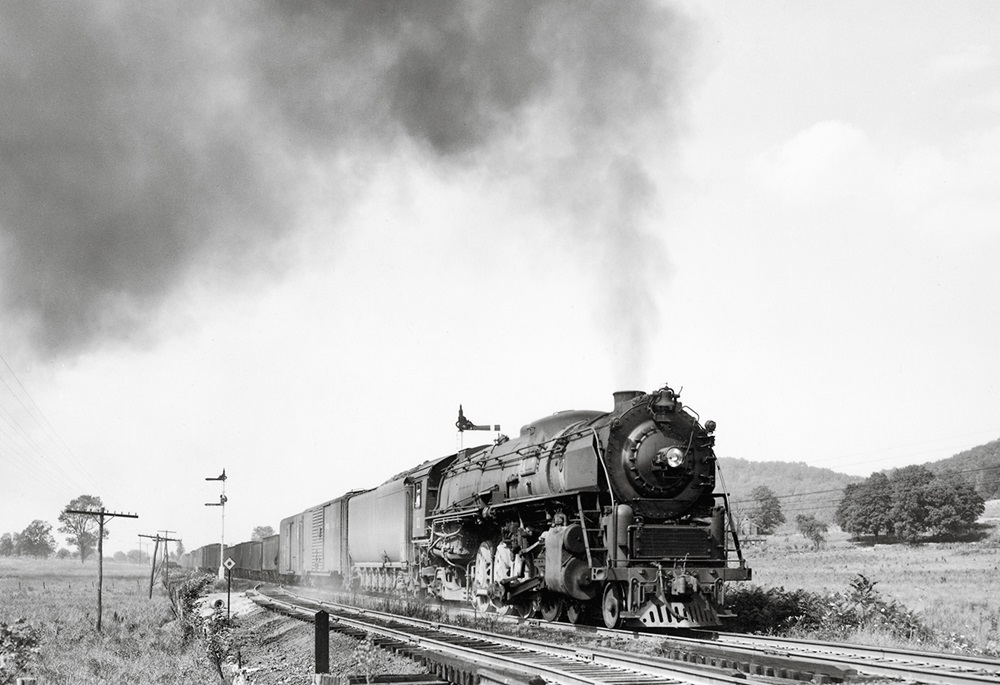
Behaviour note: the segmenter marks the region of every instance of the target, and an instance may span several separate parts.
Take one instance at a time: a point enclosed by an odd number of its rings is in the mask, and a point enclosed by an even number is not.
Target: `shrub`
[[[234,660],[239,651],[241,640],[234,619],[227,615],[221,604],[217,603],[213,608],[212,614],[202,620],[205,652],[223,684],[227,682],[222,666],[229,660]]]
[[[888,634],[901,639],[919,641],[925,641],[933,638],[933,633],[914,612],[907,609],[897,601],[884,599],[875,588],[877,582],[870,579],[859,573],[850,583],[851,589],[845,594],[838,593],[833,596],[825,628],[838,638],[860,630],[868,630]]]
[[[933,638],[933,633],[916,614],[894,600],[885,600],[875,588],[876,583],[859,573],[850,583],[850,589],[847,593],[819,594],[803,590],[787,591],[783,588],[767,589],[755,586],[730,591],[726,607],[737,613],[736,617],[727,621],[726,628],[738,632],[803,636],[807,634],[824,639],[842,639],[861,631],[872,631],[911,641],[926,641]]]
[[[200,613],[200,601],[214,581],[214,577],[209,575],[195,575],[185,578],[181,577],[174,581],[172,580],[168,591],[174,616],[182,623],[182,636],[185,642],[189,641],[197,632],[201,628],[202,620]]]
[[[820,595],[803,590],[788,591],[783,588],[765,588],[758,586],[736,588],[728,592],[726,606],[735,613],[735,617],[727,620],[725,628],[738,632],[762,634],[784,634],[796,627],[815,629],[820,625],[824,612],[824,600]]]
[[[12,624],[0,623],[0,683],[4,684],[14,682],[17,677],[38,654],[40,637],[38,630],[21,618]]]

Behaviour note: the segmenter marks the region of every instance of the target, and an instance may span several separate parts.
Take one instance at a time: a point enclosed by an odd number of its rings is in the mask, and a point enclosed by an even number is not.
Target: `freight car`
[[[277,572],[279,579],[471,603],[476,609],[575,622],[593,619],[613,628],[626,622],[653,627],[683,628],[718,625],[726,582],[750,579],[723,493],[715,493],[714,421],[702,425],[696,413],[681,404],[679,394],[666,386],[657,391],[615,393],[613,411],[565,411],[524,426],[516,438],[499,437],[492,445],[468,449],[419,465],[370,490],[354,491],[281,520],[277,544]],[[211,570],[212,545],[197,551]],[[252,578],[256,568],[240,569],[241,574]],[[459,430],[471,427],[460,414]]]
[[[278,563],[280,540],[277,533],[258,541],[243,542],[225,548],[224,556],[220,556],[220,544],[210,544],[183,554],[180,561],[181,566],[188,569],[198,570],[208,573],[217,573],[220,567],[220,560],[232,559],[234,565],[231,572],[234,577],[260,581],[277,582],[281,579],[278,573]],[[288,581],[295,582],[294,577],[288,577]]]
[[[349,568],[347,537],[347,503],[353,492],[339,498],[322,503],[282,520],[279,529],[279,544],[278,573],[285,579],[301,579],[311,585],[326,581],[340,587]]]

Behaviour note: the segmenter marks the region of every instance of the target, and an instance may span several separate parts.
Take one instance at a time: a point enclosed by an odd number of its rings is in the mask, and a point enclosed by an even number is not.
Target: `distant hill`
[[[813,514],[826,523],[832,522],[844,487],[850,483],[862,482],[865,478],[838,473],[829,469],[813,467],[803,463],[775,462],[757,462],[731,458],[719,458],[721,477],[717,479],[717,492],[725,488],[730,494],[730,502],[738,519],[741,512],[753,506],[750,494],[753,489],[761,485],[767,485],[779,499],[787,521],[792,522],[798,513]],[[985,500],[1000,500],[1000,439],[961,452],[946,459],[922,464],[934,473],[956,472],[965,477]]]
[[[939,461],[923,464],[927,468],[936,474],[948,471],[957,472],[968,480],[985,500],[1000,499],[1000,439],[998,439]]]
[[[769,487],[779,499],[786,519],[791,523],[797,514],[813,514],[822,521],[832,522],[844,488],[849,483],[861,482],[865,478],[843,474],[824,468],[819,468],[798,462],[759,462],[733,458],[719,458],[721,477],[717,479],[717,491],[721,491],[724,485],[730,496],[731,505],[737,514],[754,506],[749,494],[753,489],[762,485]]]

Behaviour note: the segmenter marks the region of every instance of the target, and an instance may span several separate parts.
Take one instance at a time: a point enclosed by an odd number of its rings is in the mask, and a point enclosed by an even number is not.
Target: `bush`
[[[182,626],[182,638],[187,643],[197,636],[202,639],[205,654],[220,679],[224,683],[228,682],[223,668],[229,661],[239,661],[240,646],[246,641],[246,635],[239,628],[234,618],[230,617],[221,602],[217,602],[209,615],[203,615],[201,603],[204,596],[211,589],[217,589],[218,581],[214,575],[196,574],[172,578],[168,590],[174,615],[178,618]]]
[[[861,631],[876,632],[905,640],[923,642],[933,638],[933,633],[916,614],[895,601],[883,599],[875,588],[877,583],[860,574],[850,582],[850,589],[847,593],[821,594],[801,590],[787,591],[783,588],[764,588],[752,586],[731,591],[726,606],[737,614],[735,618],[727,620],[726,628],[738,632],[779,635],[810,636],[823,639],[842,640]]]
[[[827,616],[830,620],[827,629],[835,637],[843,637],[853,632],[864,630],[884,633],[900,639],[923,642],[933,638],[933,633],[916,614],[894,600],[884,600],[875,588],[876,582],[871,580],[859,573],[851,582],[851,589],[847,594],[836,593]]]
[[[182,626],[182,636],[185,642],[189,641],[202,627],[202,618],[200,614],[200,601],[214,581],[214,576],[197,574],[192,576],[172,579],[168,591],[174,616],[179,620]]]
[[[12,624],[0,623],[0,684],[12,683],[39,652],[39,631],[22,618]]]
[[[802,590],[787,591],[783,588],[765,588],[758,586],[750,586],[728,591],[726,607],[735,613],[735,617],[727,620],[725,627],[731,631],[758,634],[785,634],[795,627],[814,629],[820,625],[824,611],[824,600],[820,595]]]

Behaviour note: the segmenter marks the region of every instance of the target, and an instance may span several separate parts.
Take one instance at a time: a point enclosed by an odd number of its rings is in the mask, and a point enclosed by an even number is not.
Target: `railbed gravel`
[[[233,595],[231,610],[241,632],[246,636],[241,651],[241,660],[245,675],[242,682],[255,685],[311,685],[315,669],[314,658],[314,642],[315,630],[313,624],[271,612],[258,606],[243,595]],[[362,642],[331,630],[329,653],[331,675],[364,675],[360,661],[365,650],[358,649]],[[374,648],[368,661],[372,675],[426,673],[426,669],[414,662],[385,650]],[[209,602],[214,601],[217,595],[208,597]]]

